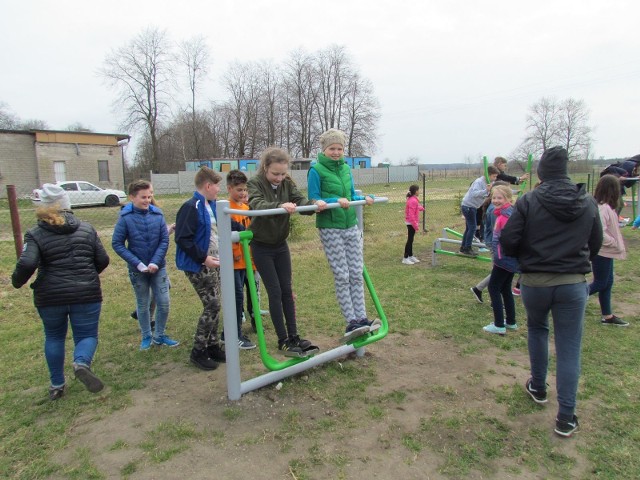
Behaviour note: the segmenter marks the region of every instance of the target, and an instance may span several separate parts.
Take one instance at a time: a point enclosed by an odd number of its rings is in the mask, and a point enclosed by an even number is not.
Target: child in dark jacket
[[[175,235],[177,268],[183,271],[194,288],[204,307],[198,321],[190,361],[197,367],[203,370],[212,370],[217,368],[219,362],[226,362],[226,355],[220,344],[218,334],[220,306],[220,281],[217,226],[215,212],[217,195],[219,191],[221,176],[209,167],[202,167],[196,174],[194,179],[196,190],[191,198],[182,205],[177,213]]]
[[[166,335],[165,330],[170,307],[169,290],[170,284],[166,269],[165,259],[169,243],[168,229],[162,211],[151,204],[153,196],[153,188],[151,183],[145,180],[139,180],[131,183],[128,188],[130,203],[122,208],[112,238],[112,246],[115,252],[127,262],[130,280],[136,297],[138,317],[142,338],[139,350],[148,350],[152,344],[174,347],[180,344]],[[156,302],[155,321],[155,333],[151,330],[150,307],[151,291]]]
[[[44,352],[50,375],[49,399],[55,401],[65,395],[66,385],[64,372],[66,336],[69,324],[73,333],[73,367],[75,376],[92,394],[103,390],[104,383],[90,370],[98,343],[99,318],[103,299],[99,275],[109,264],[109,258],[95,230],[91,225],[76,218],[71,211],[68,195],[59,185],[43,184],[41,198],[41,206],[35,211],[39,223],[25,234],[24,246],[12,276],[12,285],[16,288],[22,287],[37,269],[37,279],[31,284],[36,308],[42,321],[45,335]]]
[[[489,333],[504,335],[507,329],[517,330],[515,306],[511,285],[514,275],[518,270],[518,263],[516,258],[505,255],[499,242],[502,230],[506,224],[512,212],[512,192],[509,187],[500,185],[492,188],[492,202],[496,219],[493,230],[492,242],[493,260],[493,267],[489,284],[489,289],[494,317],[494,322],[484,327],[483,330]],[[504,316],[503,307],[506,312],[506,326]]]
[[[292,288],[292,272],[290,251],[286,240],[289,234],[290,224],[289,216],[295,212],[297,206],[317,204],[319,212],[327,206],[325,202],[308,200],[298,190],[294,182],[286,177],[290,158],[287,152],[279,148],[271,147],[262,152],[258,174],[248,181],[249,205],[252,210],[262,210],[282,208],[288,213],[255,217],[251,223],[250,229],[254,234],[251,246],[254,262],[268,294],[270,315],[278,338],[278,348],[285,356],[299,356],[318,349],[309,341],[298,336],[295,309],[295,305]]]

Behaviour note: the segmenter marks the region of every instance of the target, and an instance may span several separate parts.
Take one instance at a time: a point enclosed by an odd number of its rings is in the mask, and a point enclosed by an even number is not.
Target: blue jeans
[[[471,248],[477,225],[476,220],[477,213],[477,209],[475,208],[462,205],[461,207],[461,211],[465,219],[466,223],[465,231],[463,236],[462,241],[461,249]]]
[[[42,320],[45,334],[44,352],[49,370],[51,385],[55,387],[59,387],[65,384],[64,369],[65,343],[69,322],[71,326],[75,346],[73,356],[73,362],[90,366],[98,344],[98,326],[101,309],[101,302],[65,305],[37,307],[38,312]]]
[[[548,287],[531,287],[521,284],[521,297],[527,313],[528,331],[528,345],[531,368],[532,385],[534,389],[545,388],[549,358],[548,348],[549,326],[548,316],[550,311],[553,319],[556,359],[556,389],[560,415],[570,417],[575,413],[576,397],[580,372],[580,360],[585,308],[588,297],[588,285],[584,283],[571,284]]]
[[[138,320],[143,338],[151,336],[150,315],[150,305],[151,291],[156,302],[155,323],[155,336],[158,337],[164,335],[169,312],[170,301],[169,294],[170,283],[165,267],[161,267],[155,274],[129,271],[129,276],[136,298]]]
[[[597,255],[592,259],[593,281],[589,286],[589,295],[597,293],[600,305],[602,316],[612,315],[611,296],[614,279],[614,263],[613,259]]]

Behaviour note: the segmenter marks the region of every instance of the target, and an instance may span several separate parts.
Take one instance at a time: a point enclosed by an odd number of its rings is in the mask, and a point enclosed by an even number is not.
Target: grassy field
[[[514,428],[522,418],[540,411],[521,389],[526,375],[487,391],[493,402],[507,413],[503,419],[496,412],[465,408],[446,378],[432,388],[448,402],[410,425],[389,421],[390,435],[378,438],[377,443],[404,453],[398,458],[384,459],[406,468],[415,457],[432,457],[437,478],[640,478],[640,384],[640,330],[638,326],[639,232],[624,228],[630,258],[616,262],[614,309],[632,323],[628,329],[607,329],[599,325],[597,300],[591,299],[587,308],[578,414],[585,427],[579,436],[565,441],[577,447],[569,454],[559,449],[548,424]],[[123,261],[112,252],[109,239],[119,210],[111,208],[86,208],[75,211],[79,217],[92,223],[99,231],[113,262],[103,275],[104,302],[96,370],[108,386],[108,394],[93,396],[71,381],[68,394],[62,401],[50,402],[47,396],[48,377],[42,350],[43,330],[34,308],[30,289],[13,290],[9,279],[16,261],[4,204],[0,211],[3,238],[0,244],[0,376],[0,478],[111,478],[98,461],[98,454],[90,443],[74,449],[72,457],[61,463],[60,457],[85,429],[115,417],[134,405],[134,395],[147,388],[171,365],[185,365],[188,346],[200,308],[185,277],[173,267],[173,246],[168,259],[172,284],[170,333],[188,345],[140,356],[138,332],[129,317],[134,302]],[[365,209],[365,261],[395,336],[379,342],[400,342],[402,338],[424,338],[431,346],[464,362],[483,354],[491,363],[511,365],[526,357],[526,328],[505,339],[482,334],[479,327],[491,317],[470,298],[469,287],[489,271],[486,264],[446,256],[436,268],[429,266],[431,243],[444,226],[463,229],[455,199],[468,188],[469,179],[449,179],[427,185],[427,234],[417,236],[415,252],[424,262],[411,268],[400,264],[406,233],[403,216],[406,185],[378,185],[365,187],[364,191],[389,197],[390,202]],[[273,439],[277,455],[286,455],[310,431],[327,442],[343,442],[355,425],[340,419],[350,411],[352,400],[369,398],[373,384],[378,402],[363,413],[384,423],[391,409],[405,408],[412,391],[376,382],[387,367],[379,360],[364,374],[348,363],[333,362],[310,373],[307,378],[286,380],[284,392],[297,400],[324,399],[338,418],[303,419],[295,402],[288,403],[276,424]],[[333,288],[312,218],[296,216],[291,242],[298,316],[305,319],[304,328],[308,337],[330,336],[341,328]],[[144,466],[169,464],[206,441],[221,446],[225,439],[191,422],[160,421],[137,445],[145,460],[133,460],[118,471],[121,478],[152,478]],[[312,442],[307,451],[289,461],[289,473],[283,478],[365,478],[348,472],[349,454],[323,457],[319,443]],[[247,400],[224,404],[216,421],[232,429],[246,413]],[[185,197],[167,196],[159,199],[168,219],[172,219]],[[256,353],[241,357],[252,374],[264,373]],[[496,373],[490,368],[466,380],[476,385],[491,381]],[[33,211],[27,202],[20,204],[24,230],[33,223]],[[132,441],[122,437],[108,446],[111,452],[127,451]],[[316,476],[314,464],[322,462],[331,464],[332,476]],[[422,371],[427,390],[431,375],[441,377],[443,372]],[[525,324],[521,302],[517,302],[519,324]],[[246,447],[261,442],[249,436],[243,440]]]

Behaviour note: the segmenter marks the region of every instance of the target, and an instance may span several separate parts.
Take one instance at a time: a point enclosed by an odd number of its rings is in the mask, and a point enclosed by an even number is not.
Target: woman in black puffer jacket
[[[21,288],[37,269],[38,273],[31,287],[34,291],[34,302],[43,323],[45,335],[45,356],[49,368],[51,384],[49,394],[51,400],[56,400],[64,395],[66,386],[64,372],[65,341],[69,322],[72,329],[75,347],[73,367],[75,375],[93,394],[103,389],[103,382],[89,369],[98,344],[98,325],[102,301],[99,273],[109,265],[109,258],[95,230],[90,224],[78,220],[69,209],[69,200],[65,190],[53,184],[45,184],[42,189],[41,206],[36,212],[39,223],[25,234],[24,248],[12,276],[12,283],[15,288]]]

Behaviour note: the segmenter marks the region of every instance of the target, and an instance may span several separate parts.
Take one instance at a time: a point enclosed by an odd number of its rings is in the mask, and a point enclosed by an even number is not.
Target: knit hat
[[[59,186],[54,184],[47,183],[42,186],[40,197],[40,204],[47,207],[57,203],[61,210],[70,210],[70,201],[67,192]]]
[[[544,151],[540,160],[537,171],[538,176],[541,181],[547,181],[555,179],[568,179],[568,155],[567,150],[562,147],[557,146]]]
[[[321,134],[319,138],[322,152],[323,152],[331,145],[335,144],[339,144],[345,147],[346,141],[346,136],[342,131],[337,129],[332,128]]]

